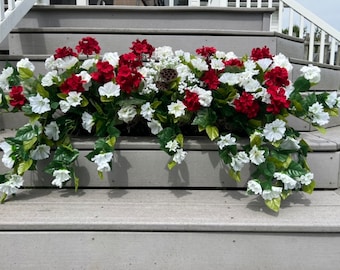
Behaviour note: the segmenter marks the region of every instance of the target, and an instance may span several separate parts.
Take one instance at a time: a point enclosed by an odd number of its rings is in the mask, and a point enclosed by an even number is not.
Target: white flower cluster
[[[291,190],[300,188],[302,184],[307,185],[311,184],[314,177],[313,173],[309,172],[305,174],[295,178],[293,178],[286,174],[277,172],[278,173],[274,173],[274,178],[282,182],[284,187],[278,186],[272,186],[271,189],[263,189],[261,185],[259,180],[255,179],[249,180],[247,184],[247,192],[253,194],[261,195],[264,200],[272,200],[281,196],[283,190]]]
[[[167,143],[165,147],[170,150],[169,151],[174,153],[173,157],[173,161],[177,163],[177,164],[181,164],[182,162],[185,158],[187,154],[187,152],[182,149],[178,143],[177,140],[173,140],[168,142]]]

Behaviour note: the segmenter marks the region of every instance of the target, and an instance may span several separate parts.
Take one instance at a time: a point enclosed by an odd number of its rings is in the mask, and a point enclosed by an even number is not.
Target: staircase
[[[204,174],[187,175],[186,167],[199,167],[207,162],[218,163],[216,149],[208,142],[189,141],[186,147],[191,156],[184,167],[176,168],[169,173],[166,169],[150,170],[155,162],[166,164],[168,157],[158,151],[155,143],[148,138],[143,143],[124,138],[118,143],[116,168],[102,182],[98,179],[95,167],[89,166],[84,157],[92,145],[91,141],[74,141],[78,149],[82,149],[78,173],[83,182],[77,193],[71,187],[60,190],[50,188],[51,179],[42,173],[27,175],[24,188],[12,199],[0,206],[0,225],[1,265],[3,269],[99,269],[215,269],[336,269],[340,263],[340,147],[340,119],[335,119],[328,125],[326,134],[321,134],[300,119],[291,119],[291,124],[301,132],[313,149],[308,160],[316,177],[318,190],[311,195],[297,194],[286,200],[279,214],[268,211],[261,202],[245,195],[244,183],[234,184],[218,166],[207,168]],[[224,51],[233,51],[240,56],[250,52],[253,47],[268,46],[273,54],[281,52],[289,57],[294,66],[293,81],[299,74],[300,67],[310,63],[305,56],[306,41],[301,37],[295,37],[272,31],[272,17],[278,7],[248,8],[235,5],[251,1],[228,1],[235,3],[234,7],[209,6],[205,7],[71,6],[60,5],[34,6],[8,35],[8,46],[0,57],[0,71],[7,61],[14,63],[26,56],[36,65],[36,73],[44,72],[44,61],[58,47],[68,46],[74,47],[83,36],[93,36],[101,43],[102,51],[116,51],[123,54],[135,39],[147,39],[154,47],[166,45],[192,52],[200,46],[213,46]],[[333,63],[319,63],[320,57],[313,63],[322,69],[322,81],[312,91],[337,91],[340,85],[340,68],[336,63],[336,57],[330,57]],[[13,129],[25,123],[25,118],[16,114],[0,114],[0,141],[12,133]],[[199,155],[197,149],[204,149],[206,153]],[[138,174],[141,170],[146,174],[143,178]],[[0,166],[0,174],[6,169]]]

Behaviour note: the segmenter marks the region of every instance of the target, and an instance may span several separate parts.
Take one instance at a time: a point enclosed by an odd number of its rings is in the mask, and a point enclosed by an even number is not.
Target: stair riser
[[[335,265],[339,265],[340,233],[329,234],[319,233],[312,234],[304,233],[248,233],[226,232],[217,233],[167,232],[73,232],[33,232],[0,232],[0,242],[10,244],[3,248],[2,255],[7,259],[2,262],[3,269],[29,270],[42,269],[83,269],[148,270],[152,269],[173,270],[185,270],[190,269],[203,270],[212,269],[216,270],[235,269],[272,269],[289,270],[293,269],[326,270],[333,270]],[[277,254],[286,254],[281,257]],[[305,248],[309,246],[314,248]]]
[[[80,150],[80,154],[76,167],[76,173],[80,180],[80,187],[176,187],[201,188],[205,187],[212,188],[222,188],[220,187],[235,188],[246,187],[246,181],[238,183],[229,176],[227,167],[221,162],[217,151],[207,150],[198,151],[196,150],[188,150],[188,154],[183,164],[177,166],[170,171],[165,167],[171,158],[161,150],[119,149],[114,152],[114,160],[112,164],[112,171],[104,174],[104,179],[102,180],[98,177],[96,165],[85,158],[90,150]],[[340,158],[340,152],[314,152],[309,154],[308,161],[317,183],[317,188],[335,189],[339,187],[338,179],[340,174],[339,170]],[[53,177],[43,172],[43,168],[48,165],[49,161],[40,161],[37,172],[27,172],[25,175],[25,187],[50,187]],[[242,179],[250,179],[250,175],[252,170],[249,166],[245,166],[241,173]],[[0,162],[0,175],[9,170]],[[72,182],[66,186],[73,186]],[[0,159],[2,155],[0,151]]]
[[[275,54],[280,52],[290,57],[298,57],[303,54],[303,47],[301,43],[295,43],[273,35],[257,36],[238,35],[226,36],[208,36],[193,34],[188,31],[186,34],[180,35],[154,34],[156,33],[144,34],[136,34],[132,33],[122,34],[109,33],[105,34],[87,33],[89,32],[79,33],[12,33],[10,37],[10,55],[17,55],[44,54],[50,55],[54,53],[56,48],[66,46],[75,47],[80,39],[89,35],[97,39],[102,49],[102,52],[110,52],[115,51],[120,54],[128,52],[132,42],[138,39],[142,40],[147,39],[149,43],[155,47],[164,46],[170,46],[175,50],[181,49],[189,52],[194,53],[196,49],[205,46],[214,46],[219,50],[227,52],[232,51],[241,57],[245,54],[249,54],[253,48],[266,46],[270,48],[271,52]],[[286,46],[287,43],[291,43],[288,49]],[[292,51],[290,47],[294,47]]]
[[[152,7],[114,7],[110,6],[100,7],[88,6],[86,7],[56,6],[50,7],[35,7],[21,20],[17,27],[22,28],[32,27],[36,28],[41,27],[71,27],[110,28],[118,29],[141,28],[174,29],[201,29],[203,34],[205,29],[221,29],[244,30],[269,31],[270,27],[270,15],[276,9],[249,9],[245,8],[241,9],[205,8],[176,7],[168,8],[164,7],[160,8]]]

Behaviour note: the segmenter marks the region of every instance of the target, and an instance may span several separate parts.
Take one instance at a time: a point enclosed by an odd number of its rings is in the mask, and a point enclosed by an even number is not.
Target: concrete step
[[[1,266],[5,269],[91,269],[134,269],[138,270],[151,269],[197,269],[201,270],[212,269],[216,270],[233,269],[275,269],[282,270],[295,268],[302,269],[332,269],[340,263],[339,255],[340,251],[340,198],[339,191],[317,191],[311,195],[295,194],[285,201],[279,215],[267,211],[259,201],[239,191],[201,190],[179,190],[91,189],[80,190],[75,194],[73,190],[27,189],[19,192],[14,200],[9,200],[0,207],[0,240],[4,259]]]

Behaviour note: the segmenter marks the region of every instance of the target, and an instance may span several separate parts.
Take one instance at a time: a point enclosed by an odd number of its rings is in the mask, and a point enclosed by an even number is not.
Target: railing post
[[[325,33],[322,29],[321,31],[320,42],[319,57],[319,63],[323,63],[324,61],[325,45]]]
[[[257,8],[261,8],[262,6],[262,0],[257,0]]]
[[[89,5],[89,1],[87,0],[76,0],[76,5],[81,6],[85,6]]]
[[[4,0],[0,0],[0,22],[4,20],[5,16],[4,13],[5,11]]]
[[[310,26],[309,44],[309,48],[308,61],[313,61],[314,59],[314,47],[315,31],[315,26],[312,22]]]
[[[251,0],[247,0],[246,6],[247,8],[251,8]]]
[[[282,27],[283,17],[283,13],[284,5],[282,1],[280,0],[279,2],[278,17],[278,32],[281,33],[282,33]]]
[[[174,0],[169,0],[169,6],[174,6]]]
[[[50,5],[50,0],[37,0],[36,3],[38,5]]]
[[[335,39],[333,38],[331,38],[331,42],[330,55],[329,63],[330,65],[334,65],[335,63],[335,51],[336,53],[335,46],[336,46]]]
[[[268,8],[272,8],[273,7],[273,3],[272,0],[268,0]]]
[[[200,6],[200,0],[189,0],[189,4],[188,2],[189,6]]]

